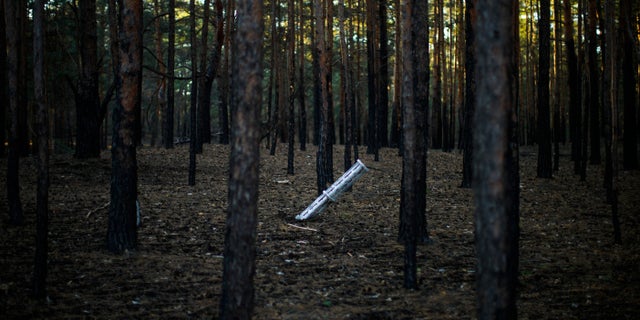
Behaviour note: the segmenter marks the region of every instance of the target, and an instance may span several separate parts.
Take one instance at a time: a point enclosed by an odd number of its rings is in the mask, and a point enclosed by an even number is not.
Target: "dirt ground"
[[[224,229],[228,172],[228,146],[205,145],[204,154],[198,157],[197,186],[187,187],[188,148],[184,145],[168,151],[146,147],[139,149],[139,198],[144,222],[138,233],[139,250],[118,256],[105,251],[110,173],[110,153],[104,152],[101,159],[79,161],[66,154],[52,156],[51,168],[48,300],[39,303],[29,298],[35,235],[35,167],[33,158],[21,159],[21,193],[28,223],[22,227],[8,227],[4,170],[0,177],[1,188],[0,207],[0,319],[81,319],[216,318],[220,299]],[[428,227],[432,243],[419,248],[419,290],[411,291],[402,288],[402,246],[396,243],[400,193],[401,160],[394,149],[383,149],[379,163],[366,154],[361,159],[370,169],[351,190],[318,217],[301,223],[293,218],[315,199],[315,148],[296,152],[295,175],[286,175],[286,145],[280,145],[276,156],[269,156],[264,148],[261,162],[256,287],[254,319],[475,319],[473,196],[471,190],[458,188],[461,180],[461,154],[430,151],[428,158]],[[590,166],[586,183],[574,174],[565,148],[560,170],[552,180],[535,179],[536,149],[523,148],[521,155],[521,248],[518,310],[520,319],[637,319],[640,308],[640,172],[619,172],[623,245],[613,245],[610,207],[605,204],[600,167]],[[335,179],[343,172],[342,146],[335,146]],[[0,160],[0,168],[6,168],[6,158]]]

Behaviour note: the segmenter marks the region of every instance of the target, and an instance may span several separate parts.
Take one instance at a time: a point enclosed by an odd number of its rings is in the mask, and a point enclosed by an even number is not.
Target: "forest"
[[[640,224],[639,117],[640,5],[636,1],[565,0],[561,1],[417,0],[0,0],[0,145],[0,181],[5,191],[0,198],[0,313],[6,319],[34,318],[409,319],[634,319],[640,308]],[[361,178],[340,189],[339,197],[326,192],[357,162],[367,167]],[[296,216],[321,196],[332,201],[309,220]]]

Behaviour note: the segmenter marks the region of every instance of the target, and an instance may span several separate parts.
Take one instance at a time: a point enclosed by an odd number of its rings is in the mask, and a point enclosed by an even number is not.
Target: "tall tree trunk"
[[[8,72],[7,59],[7,54],[6,47],[7,49],[6,34],[4,1],[0,1],[0,31],[0,42],[0,48],[5,48],[5,50],[0,50],[0,157],[4,157],[5,153],[5,142],[7,138],[6,131],[6,117],[7,107],[9,104],[8,84],[7,77]]]
[[[419,176],[419,181],[416,188],[418,195],[426,195],[427,167],[427,154],[430,128],[429,127],[429,116],[430,112],[429,105],[430,74],[429,61],[430,61],[428,44],[429,34],[428,13],[429,11],[428,0],[416,0],[413,7],[416,9],[412,12],[412,29],[411,33],[413,57],[414,89],[414,103],[416,106],[416,121],[417,135],[421,135],[423,138],[418,138],[417,142],[422,144],[416,158],[420,163],[416,172]],[[426,197],[418,196],[416,201],[417,209],[417,217],[415,221],[417,229],[417,238],[418,244],[425,244],[430,241],[428,233],[426,215]]]
[[[171,150],[174,146],[174,118],[175,90],[175,19],[176,21],[175,12],[175,0],[169,0],[168,13],[168,18],[169,22],[168,33],[167,64],[167,92],[166,90],[167,98],[166,111],[164,112],[165,116],[163,119],[163,135],[164,147]]]
[[[211,126],[210,121],[211,97],[212,85],[219,72],[222,53],[222,47],[225,39],[224,33],[223,5],[221,0],[214,0],[214,17],[214,21],[216,28],[208,64],[206,70],[203,70],[203,79],[200,91],[199,104],[204,111],[201,113],[203,121],[201,122],[202,140],[203,143],[211,143]],[[206,47],[203,46],[202,51],[206,55]],[[228,122],[223,125],[228,127]],[[203,39],[203,45],[206,45],[205,41]],[[226,119],[226,115],[220,117]]]
[[[635,39],[637,39],[637,23],[632,25],[633,20],[631,6],[631,0],[620,0],[620,22],[622,46],[622,71],[623,99],[624,103],[623,112],[624,116],[623,123],[623,168],[626,170],[635,170],[639,168],[638,155],[638,141],[637,114],[638,103],[637,98],[637,78],[638,62],[634,53]]]
[[[515,26],[516,2],[507,2],[499,3],[494,1],[478,0],[477,5],[476,35],[477,61],[476,73],[477,79],[477,94],[474,135],[474,189],[476,206],[475,225],[476,252],[478,263],[476,275],[477,319],[517,319],[516,299],[517,273],[517,251],[512,247],[518,245],[517,241],[517,212],[513,212],[514,208],[513,203],[518,198],[517,185],[513,185],[511,166],[517,165],[512,158],[513,152],[510,148],[515,104],[514,83],[514,72]]]
[[[605,143],[605,168],[604,185],[607,192],[607,201],[612,205],[612,223],[614,234],[614,243],[621,243],[621,236],[620,223],[618,215],[618,193],[616,180],[617,172],[617,157],[615,144],[617,143],[617,114],[618,92],[617,85],[618,81],[617,76],[617,43],[616,39],[618,35],[615,20],[615,2],[609,0],[605,5],[604,11],[606,24],[605,29],[605,36],[606,42],[604,56],[604,75],[603,79],[604,83],[603,91],[604,95],[604,121]]]
[[[258,207],[260,115],[260,108],[256,107],[262,105],[261,93],[262,89],[263,24],[262,1],[248,0],[237,0],[237,15],[238,23],[233,42],[232,79],[232,109],[234,113],[232,120],[232,144],[230,160],[230,173],[228,199],[229,206],[226,225],[225,245],[223,266],[222,295],[220,302],[220,319],[249,319],[253,313],[254,295],[253,277],[255,273],[257,213]]]
[[[17,41],[18,59],[18,85],[17,89],[18,103],[18,130],[20,154],[27,156],[31,151],[30,140],[30,131],[28,127],[28,119],[30,116],[30,108],[28,102],[27,73],[27,47],[28,39],[26,31],[28,20],[26,10],[27,3],[22,1],[17,1],[17,31],[18,37]]]
[[[76,146],[75,157],[80,158],[94,158],[99,157],[100,151],[100,130],[102,119],[99,118],[99,110],[100,106],[98,81],[99,79],[97,45],[97,25],[96,4],[96,0],[79,0],[79,22],[78,26],[80,37],[79,47],[80,55],[80,72],[76,100],[76,124],[77,128],[76,137]]]
[[[328,53],[326,49],[324,15],[324,0],[313,0],[316,24],[315,25],[315,43],[318,60],[320,87],[320,100],[321,104],[320,113],[320,127],[319,142],[316,161],[317,181],[317,189],[319,195],[331,183],[334,181],[333,176],[333,147],[330,138],[330,123],[329,118],[332,116],[329,107],[329,96],[327,80],[328,80]]]
[[[210,67],[211,62],[207,60],[208,44],[210,17],[210,0],[204,0],[203,9],[203,13],[201,33],[200,54],[199,60],[200,64],[198,75],[198,88],[199,86],[197,101],[197,134],[198,136],[196,150],[198,154],[201,154],[203,150],[203,143],[210,143],[211,139],[210,114],[210,103],[211,87],[209,84],[209,90],[205,90],[208,80],[206,75]],[[215,53],[215,48],[212,48],[211,55]]]
[[[552,178],[552,160],[551,139],[549,93],[550,44],[550,0],[540,0],[540,17],[538,21],[539,41],[539,53],[537,93],[538,94],[537,103],[538,114],[537,131],[538,152],[537,167],[537,177],[542,178]]]
[[[377,21],[378,16],[377,12],[379,8],[375,4],[375,0],[366,0],[366,27],[367,49],[367,76],[368,98],[367,142],[367,154],[373,154],[377,157],[379,145],[378,135],[380,131],[378,129],[378,115],[380,103],[380,97],[381,93],[377,90],[377,84],[380,76],[379,63],[379,41],[378,30],[379,24]]]
[[[588,101],[590,117],[590,146],[591,150],[589,161],[592,165],[600,164],[601,160],[600,149],[600,97],[599,93],[600,87],[599,80],[600,76],[599,69],[599,65],[597,59],[597,52],[598,48],[596,32],[597,24],[597,7],[596,0],[588,0],[587,42],[589,77],[589,97]]]
[[[137,168],[135,130],[137,111],[141,103],[142,57],[142,0],[118,0],[119,12],[119,49],[120,61],[116,108],[113,113],[113,121],[111,191],[111,200],[108,220],[107,243],[107,250],[116,253],[136,249],[137,245],[136,205],[137,195]]]
[[[312,22],[311,43],[313,44],[312,55],[313,90],[313,129],[312,142],[315,146],[320,144],[321,111],[322,101],[320,84],[321,86],[320,73],[320,58],[318,54],[317,43],[317,24],[322,22],[324,20],[317,20],[318,14],[322,17],[322,12],[318,13],[316,11],[315,0],[314,1],[314,5],[311,6],[312,15],[314,18]]]
[[[192,186],[195,185],[196,161],[196,155],[199,142],[198,133],[198,126],[197,122],[198,114],[197,98],[198,92],[197,52],[196,35],[196,21],[195,0],[190,0],[189,10],[190,14],[189,22],[190,26],[190,36],[191,78],[190,101],[190,109],[189,113],[190,117],[190,129],[189,160],[188,181],[188,185]]]
[[[44,0],[35,0],[33,14],[33,46],[34,96],[37,108],[36,113],[37,155],[38,179],[37,186],[36,239],[36,246],[33,279],[33,295],[40,299],[46,297],[47,260],[48,254],[48,221],[49,207],[48,203],[49,193],[49,132],[48,107],[45,92],[45,52],[44,39],[45,35],[44,28],[45,23],[44,8]]]
[[[160,74],[158,79],[155,97],[156,106],[154,112],[151,134],[151,141],[150,143],[152,146],[163,145],[157,141],[158,132],[161,131],[161,125],[163,117],[163,113],[166,108],[166,77],[164,76],[166,73],[166,66],[163,60],[163,39],[161,27],[161,19],[159,18],[162,14],[162,9],[159,0],[154,0],[154,14],[158,17],[154,21],[154,34],[155,54],[157,61],[156,67],[157,67]]]
[[[298,88],[299,112],[299,131],[300,151],[306,151],[307,135],[307,126],[306,103],[305,99],[306,95],[305,84],[305,57],[304,42],[305,38],[304,27],[305,18],[304,11],[305,5],[303,0],[299,0],[299,27],[298,60],[299,75],[298,78]]]
[[[461,187],[466,188],[471,188],[473,179],[473,129],[474,127],[472,123],[474,118],[476,95],[476,85],[475,70],[476,66],[475,49],[475,36],[474,23],[477,18],[475,6],[476,0],[466,0],[465,15],[465,76],[465,93],[463,133],[463,175]]]
[[[403,80],[402,86],[403,126],[403,158],[402,163],[403,169],[401,185],[400,225],[399,240],[405,245],[404,256],[404,288],[417,289],[417,271],[416,248],[417,244],[426,242],[428,238],[426,231],[426,167],[427,147],[425,130],[429,130],[426,124],[428,109],[428,37],[427,26],[428,2],[424,0],[401,0],[401,4]]]
[[[270,155],[275,155],[277,145],[280,101],[280,58],[280,50],[277,26],[279,14],[278,6],[275,1],[271,1],[271,67],[269,89],[268,111],[269,115],[269,137]]]
[[[288,10],[288,23],[287,21],[288,29],[287,33],[288,55],[287,53],[288,59],[287,68],[289,81],[288,110],[288,146],[287,169],[287,174],[294,174],[294,154],[295,120],[295,105],[296,91],[295,74],[296,70],[295,65],[295,49],[296,39],[294,30],[295,30],[295,0],[288,0],[287,8]],[[302,88],[298,88],[299,91]]]
[[[578,64],[575,46],[575,42],[573,32],[573,22],[571,10],[571,0],[563,0],[564,12],[564,35],[567,48],[568,85],[569,89],[569,107],[570,129],[571,151],[571,158],[574,162],[574,174],[579,174],[580,170],[581,156],[581,104],[580,79],[578,73]]]
[[[378,147],[389,147],[388,136],[388,115],[389,95],[388,91],[389,83],[389,66],[388,31],[387,0],[378,0],[378,17],[377,21],[379,24],[379,51],[378,58],[380,59],[379,66],[379,75],[376,86],[379,94],[379,104],[377,108],[377,144]]]
[[[334,116],[333,87],[332,83],[333,75],[333,49],[334,39],[333,22],[334,16],[333,5],[333,1],[325,1],[326,10],[325,13],[325,33],[324,40],[325,38],[326,68],[326,82],[325,82],[327,94],[328,112],[327,118],[328,124],[329,143],[332,145],[336,143],[335,124]],[[333,158],[331,157],[327,159],[331,162],[330,167],[333,168]]]
[[[4,1],[4,12],[6,39],[8,93],[9,105],[8,152],[6,188],[9,211],[9,223],[13,225],[22,225],[24,221],[23,211],[20,197],[19,174],[19,164],[20,148],[21,144],[18,129],[20,101],[19,100],[19,77],[20,77],[18,65],[19,58],[18,45],[18,40],[19,36],[16,16],[18,8],[15,6],[21,2],[18,1]]]
[[[401,139],[402,117],[401,119],[402,109],[401,99],[402,75],[402,38],[401,15],[400,0],[394,0],[394,5],[396,8],[394,17],[396,22],[395,25],[395,35],[394,46],[395,50],[394,79],[394,85],[393,83],[394,90],[393,94],[392,115],[391,129],[389,145],[391,147],[397,147],[401,149]]]
[[[352,121],[351,121],[353,109],[352,105],[353,97],[353,93],[351,89],[351,83],[350,56],[346,40],[345,23],[346,17],[344,7],[344,0],[340,0],[338,4],[339,34],[341,62],[341,68],[342,80],[341,82],[343,94],[343,106],[344,110],[343,125],[345,134],[344,153],[344,170],[347,171],[352,165],[351,151],[353,143],[353,132]]]
[[[581,44],[579,41],[578,50],[578,77],[580,80],[581,103],[580,108],[582,112],[582,126],[580,134],[581,135],[580,176],[580,180],[585,182],[588,158],[589,126],[589,115],[588,102],[589,98],[588,79],[587,80],[589,70],[586,62],[585,61],[585,44],[583,40]],[[584,36],[583,30],[586,29],[584,18],[585,14],[584,4],[585,4],[587,0],[580,0],[578,3],[578,21],[577,38],[582,40]]]
[[[432,112],[431,125],[432,133],[431,144],[434,149],[442,149],[442,134],[443,130],[442,126],[443,120],[443,113],[442,94],[443,89],[442,78],[444,61],[441,60],[444,47],[444,40],[441,36],[443,27],[443,0],[436,0],[435,11],[435,16],[436,23],[434,33],[434,64],[433,68],[434,80],[432,102]]]
[[[554,65],[553,70],[554,70],[553,97],[553,127],[552,131],[553,147],[553,171],[559,171],[560,153],[560,142],[564,140],[564,136],[562,124],[562,120],[564,120],[563,100],[560,93],[561,89],[560,83],[561,77],[561,61],[562,53],[561,46],[562,26],[560,10],[560,1],[555,0],[553,5],[554,15]]]
[[[234,21],[234,1],[227,1],[227,7],[225,15],[226,22],[224,34],[225,34],[224,39],[224,59],[221,73],[221,77],[219,82],[220,100],[219,121],[221,129],[219,142],[222,144],[229,144],[229,112],[228,108],[230,100],[229,97],[230,78],[229,69],[230,51]]]

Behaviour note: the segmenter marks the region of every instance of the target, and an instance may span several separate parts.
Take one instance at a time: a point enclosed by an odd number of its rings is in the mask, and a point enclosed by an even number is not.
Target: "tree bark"
[[[517,249],[517,219],[518,215],[513,204],[519,194],[514,189],[511,166],[516,166],[510,147],[511,137],[516,135],[512,131],[516,95],[513,88],[515,35],[515,2],[501,2],[477,0],[477,18],[475,22],[477,57],[476,73],[477,79],[477,92],[474,134],[474,190],[476,206],[475,220],[476,253],[478,261],[476,276],[477,312],[477,319],[517,319],[516,299],[517,273]]]
[[[35,0],[33,14],[33,46],[34,96],[36,104],[36,113],[37,159],[38,177],[37,181],[36,238],[36,244],[33,279],[33,296],[39,299],[46,297],[47,261],[48,253],[48,221],[49,207],[48,203],[49,193],[49,135],[48,106],[46,101],[45,88],[45,52],[44,39],[45,35],[44,28],[45,23],[44,8],[44,0]]]
[[[224,31],[223,8],[222,0],[215,0],[214,6],[215,10],[215,20],[216,32],[213,38],[214,42],[211,49],[211,53],[209,57],[209,63],[204,74],[204,80],[201,86],[201,99],[199,103],[204,111],[202,117],[207,119],[202,121],[202,142],[211,143],[210,109],[211,107],[211,94],[213,82],[218,75],[219,72],[222,53],[222,48],[224,41]],[[225,113],[224,119],[228,120]],[[223,125],[228,127],[228,122]],[[205,47],[203,47],[203,51],[206,52]],[[205,45],[204,40],[202,45]]]
[[[174,122],[175,84],[175,18],[175,0],[169,0],[168,13],[169,26],[168,31],[167,67],[167,87],[166,110],[164,113],[165,117],[163,119],[163,135],[164,147],[171,150],[174,146]]]
[[[404,288],[417,289],[417,272],[416,247],[418,243],[425,242],[427,238],[426,229],[426,164],[427,146],[425,138],[428,100],[428,38],[427,25],[428,3],[424,0],[401,0],[401,8],[403,67],[402,98],[403,114],[403,158],[402,163],[403,169],[401,185],[400,225],[399,240],[405,245],[404,256]]]
[[[538,96],[537,101],[538,111],[537,134],[538,149],[537,170],[537,177],[542,178],[552,178],[552,161],[551,138],[549,95],[549,79],[550,57],[550,0],[540,0],[540,17],[538,21],[539,41],[539,54],[537,92]]]
[[[234,113],[232,124],[232,144],[230,160],[229,199],[229,206],[226,227],[225,246],[223,267],[222,296],[220,303],[220,319],[251,319],[254,302],[254,293],[253,278],[255,273],[257,213],[258,207],[260,115],[260,108],[256,107],[262,105],[261,92],[262,92],[263,18],[262,1],[246,0],[237,0],[238,27],[233,39],[232,82],[232,109]]]
[[[155,54],[157,61],[156,66],[160,74],[157,81],[157,87],[154,100],[156,104],[152,117],[151,139],[150,146],[158,146],[163,144],[158,141],[158,134],[161,130],[161,125],[163,117],[163,113],[166,109],[166,77],[164,76],[166,73],[166,67],[163,61],[163,40],[161,28],[161,21],[160,17],[162,13],[161,5],[159,0],[154,0],[154,13],[156,17],[154,21],[154,36]]]
[[[296,39],[294,30],[295,30],[295,0],[289,0],[287,5],[288,13],[288,29],[287,33],[288,51],[288,60],[287,67],[289,83],[288,107],[288,136],[287,134],[288,143],[287,174],[294,175],[294,154],[295,120],[295,107],[296,91],[295,74],[296,70],[295,65],[295,49]]]
[[[617,143],[617,111],[618,95],[617,85],[618,81],[617,76],[617,60],[618,56],[617,45],[617,29],[615,23],[615,3],[611,2],[607,2],[604,9],[605,21],[605,37],[604,66],[603,89],[604,97],[603,101],[604,107],[604,121],[605,145],[605,167],[604,184],[607,197],[607,201],[612,207],[612,223],[615,243],[621,243],[621,235],[620,224],[617,210],[618,206],[617,187],[616,179],[617,173],[617,157],[615,144]]]
[[[97,45],[97,25],[96,4],[96,0],[79,0],[79,23],[78,25],[80,37],[79,47],[80,55],[80,71],[76,101],[77,130],[76,135],[76,146],[75,157],[80,159],[87,158],[94,158],[99,157],[100,151],[100,137],[101,127],[99,89],[98,79],[99,79]]]
[[[299,74],[297,87],[298,85],[299,115],[299,131],[300,151],[306,151],[307,135],[307,131],[306,98],[305,81],[304,79],[305,75],[305,55],[304,44],[305,40],[304,25],[305,21],[304,8],[305,7],[304,0],[299,0],[299,26],[298,59],[298,66]]]
[[[580,79],[578,73],[578,64],[575,46],[575,42],[573,32],[573,22],[571,10],[571,0],[563,0],[564,10],[564,35],[567,48],[568,85],[569,89],[569,110],[570,126],[571,154],[571,158],[574,162],[574,174],[580,174],[581,152],[581,104]]]
[[[20,196],[19,173],[19,160],[21,143],[18,129],[19,125],[19,80],[20,75],[18,65],[19,58],[18,45],[18,38],[19,38],[17,21],[16,17],[18,8],[15,5],[21,2],[15,1],[5,1],[4,13],[6,38],[7,66],[8,64],[7,72],[9,107],[8,149],[7,172],[6,188],[9,211],[9,223],[13,225],[22,225],[24,221],[23,211]]]
[[[5,157],[5,142],[7,138],[6,131],[6,117],[7,107],[9,104],[8,86],[7,76],[8,72],[7,59],[7,54],[6,47],[7,49],[6,34],[4,1],[0,1],[0,31],[0,42],[0,48],[5,48],[5,50],[0,50],[0,157]]]
[[[227,9],[225,15],[226,22],[224,34],[224,51],[225,51],[220,80],[218,83],[220,91],[220,102],[219,121],[221,129],[219,142],[222,144],[229,144],[229,109],[228,111],[229,103],[229,86],[230,78],[229,69],[230,49],[232,38],[232,32],[234,24],[234,1],[227,1]]]
[[[207,59],[208,44],[210,17],[210,0],[204,0],[203,9],[203,13],[201,33],[200,54],[200,69],[198,79],[198,87],[197,116],[197,131],[198,137],[196,150],[198,154],[202,153],[203,144],[211,142],[210,110],[211,98],[211,87],[213,79],[209,73],[213,61]],[[211,56],[216,55],[215,43],[211,50]]]
[[[196,153],[198,153],[198,147],[199,143],[197,117],[198,119],[198,108],[197,104],[198,100],[198,79],[197,64],[198,58],[197,54],[196,33],[196,21],[195,0],[190,0],[189,10],[190,14],[189,22],[190,26],[190,41],[191,45],[190,49],[191,65],[191,78],[190,101],[190,109],[189,113],[190,117],[190,133],[189,156],[188,185],[193,186],[195,185],[196,164]]]
[[[637,115],[638,102],[637,99],[637,71],[636,73],[638,63],[633,49],[635,45],[634,37],[638,33],[631,23],[633,20],[630,0],[620,0],[620,21],[622,46],[622,73],[623,99],[624,103],[623,112],[624,116],[623,123],[623,168],[626,170],[636,170],[639,168],[638,155],[638,140]]]
[[[137,197],[137,168],[135,130],[137,114],[141,101],[142,59],[142,0],[118,0],[119,12],[119,53],[120,61],[117,91],[117,103],[113,115],[114,121],[112,149],[111,200],[109,213],[107,237],[107,250],[116,253],[121,253],[127,250],[135,250],[137,246],[136,203]]]
[[[394,0],[394,6],[397,8],[395,14],[395,38],[394,43],[396,60],[395,58],[394,71],[394,86],[392,110],[392,117],[389,147],[395,147],[401,148],[402,111],[401,96],[402,81],[401,76],[402,78],[402,42],[401,35],[402,37],[401,17],[400,0]]]
[[[373,154],[377,159],[379,144],[378,135],[380,131],[378,130],[379,122],[378,109],[380,105],[380,94],[378,84],[380,75],[379,62],[379,45],[378,28],[379,24],[377,21],[379,15],[377,14],[378,8],[374,0],[366,0],[366,16],[367,60],[367,77],[368,99],[367,139],[367,154]]]
[[[600,75],[597,57],[597,52],[598,48],[596,32],[597,24],[597,8],[596,0],[588,0],[587,29],[587,42],[589,77],[589,98],[588,103],[590,116],[590,153],[589,162],[593,165],[600,164],[601,161],[600,148],[600,98],[599,92],[600,88]]]
[[[316,161],[317,183],[318,194],[321,194],[328,185],[334,181],[333,176],[333,147],[330,138],[330,120],[331,114],[329,106],[329,101],[330,97],[328,89],[328,53],[326,49],[324,17],[324,0],[314,0],[315,26],[315,31],[316,49],[318,60],[320,87],[320,123],[319,142]]]
[[[461,186],[463,188],[471,188],[473,179],[473,156],[474,152],[473,147],[473,122],[475,110],[476,92],[476,87],[475,70],[476,66],[475,47],[475,35],[474,24],[477,19],[475,5],[478,0],[466,0],[465,15],[465,75],[465,96],[464,111],[463,134],[463,176]]]
[[[435,27],[433,40],[434,44],[434,54],[433,77],[434,78],[432,102],[431,106],[432,110],[431,124],[431,146],[435,149],[441,149],[443,145],[443,82],[442,78],[444,61],[442,60],[444,47],[443,30],[443,0],[436,0],[435,11]]]
[[[377,147],[389,147],[388,134],[389,95],[388,91],[389,83],[389,66],[388,31],[387,0],[378,0],[378,9],[379,37],[379,75],[377,83],[377,92],[380,94],[379,99],[379,104],[377,107],[377,124]]]
[[[343,107],[344,111],[343,124],[345,136],[344,148],[344,170],[347,171],[352,165],[351,151],[353,144],[353,134],[352,119],[351,121],[353,110],[352,104],[353,98],[353,92],[351,89],[351,77],[350,56],[347,44],[347,38],[345,30],[345,23],[346,17],[344,7],[344,0],[340,0],[338,4],[339,34],[341,62],[341,82],[343,94]]]

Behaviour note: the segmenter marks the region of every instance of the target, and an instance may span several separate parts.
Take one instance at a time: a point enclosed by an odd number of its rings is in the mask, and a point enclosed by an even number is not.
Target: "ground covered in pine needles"
[[[21,193],[28,223],[21,227],[8,227],[4,171],[0,176],[3,193],[0,202],[0,315],[1,319],[158,318],[216,318],[220,299],[228,175],[228,146],[205,145],[204,154],[198,157],[197,186],[187,187],[188,148],[184,145],[168,151],[146,147],[139,149],[139,198],[144,222],[138,233],[139,250],[116,256],[105,250],[110,178],[110,153],[104,152],[101,159],[77,160],[68,155],[52,155],[51,168],[48,300],[36,301],[29,299],[35,236],[35,161],[31,158],[21,159]],[[428,158],[428,227],[432,243],[418,248],[420,290],[411,291],[402,288],[403,247],[397,243],[401,166],[396,150],[383,149],[378,163],[367,154],[361,159],[370,169],[350,191],[316,218],[301,223],[293,218],[315,199],[315,149],[296,151],[295,175],[286,175],[286,145],[281,145],[275,157],[264,152],[261,159],[256,286],[254,319],[475,319],[473,207],[472,190],[458,188],[461,180],[461,154],[430,151]],[[640,172],[619,172],[622,245],[614,245],[610,207],[605,203],[601,169],[590,165],[586,182],[573,175],[569,156],[563,155],[560,169],[551,180],[535,178],[536,150],[524,148],[521,154],[521,247],[518,310],[520,319],[633,319],[640,309]],[[335,179],[343,173],[342,146],[335,146]],[[6,158],[0,160],[0,168],[6,168]]]

